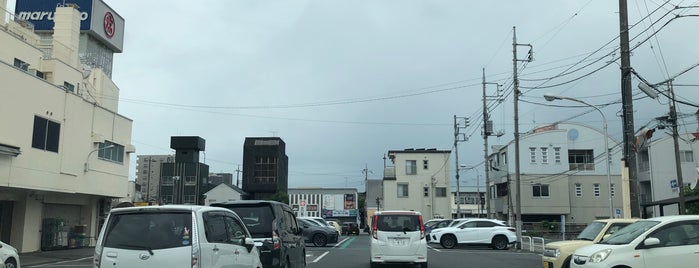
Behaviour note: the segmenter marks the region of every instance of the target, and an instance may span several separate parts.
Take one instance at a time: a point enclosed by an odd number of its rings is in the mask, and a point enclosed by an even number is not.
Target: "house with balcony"
[[[451,189],[450,171],[450,150],[424,149],[407,149],[403,150],[391,150],[387,152],[392,165],[385,168],[383,179],[383,200],[381,206],[383,210],[409,210],[421,212],[426,221],[435,218],[452,218],[451,209],[452,198],[449,189]]]
[[[621,215],[622,204],[620,167],[621,145],[598,129],[580,124],[565,122],[540,127],[520,136],[520,176],[521,210],[523,222],[560,221],[562,215],[568,223],[584,223],[599,219]],[[490,183],[488,187],[491,211],[497,218],[514,223],[516,202],[515,147],[513,141],[505,145],[493,146],[488,161]],[[607,159],[603,142],[604,138],[608,139],[610,155],[610,169],[611,186],[607,174]]]

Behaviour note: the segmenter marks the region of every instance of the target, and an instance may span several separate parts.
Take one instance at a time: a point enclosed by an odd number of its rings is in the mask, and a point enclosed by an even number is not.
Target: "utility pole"
[[[235,170],[236,174],[236,186],[239,187],[240,187],[240,181],[239,177],[241,172],[243,171],[241,170],[240,169],[240,165],[237,166],[239,167]]]
[[[461,128],[465,128],[469,126],[469,122],[467,117],[458,117],[454,114],[454,146],[455,156],[456,178],[457,187],[456,192],[456,201],[457,205],[456,218],[460,218],[461,213],[460,206],[461,202],[460,195],[460,181],[459,176],[460,178],[459,172],[460,170],[458,156],[458,141],[466,141],[465,135],[462,136],[459,130]],[[464,127],[460,126],[458,119],[464,119]]]
[[[619,0],[620,36],[621,72],[622,113],[623,120],[624,164],[628,171],[629,187],[629,199],[630,203],[631,217],[641,218],[639,198],[639,187],[637,177],[636,155],[634,150],[635,134],[633,114],[633,101],[631,79],[632,69],[630,63],[630,53],[628,27],[628,19],[627,0]]]
[[[521,193],[520,158],[519,129],[518,106],[518,102],[520,93],[519,88],[519,82],[517,74],[518,72],[518,62],[521,61],[528,62],[532,61],[532,46],[529,44],[518,44],[516,40],[516,28],[513,26],[513,65],[514,107],[514,129],[515,151],[515,169],[516,203],[515,218],[517,241],[517,249],[521,249],[522,229]],[[530,49],[527,59],[523,60],[519,60],[517,57],[517,46],[528,46]]]
[[[676,167],[677,183],[679,188],[678,203],[679,215],[685,215],[685,203],[684,188],[684,184],[682,176],[681,163],[678,139],[678,133],[676,104],[674,91],[672,85],[672,80],[668,81],[668,86],[669,94],[671,98],[670,103],[670,121],[672,125],[672,130],[674,146],[675,161]]]
[[[483,99],[482,98],[483,106],[483,128],[482,135],[484,142],[484,159],[485,187],[486,218],[492,218],[490,211],[490,179],[489,174],[490,166],[488,148],[488,137],[493,135],[492,123],[489,119],[489,115],[486,101],[488,97],[495,97],[498,101],[500,98],[499,84],[495,83],[490,83],[486,82],[485,75],[485,70],[483,67],[482,71],[482,75]],[[493,96],[486,96],[486,84],[494,84],[498,87],[497,91],[497,95]],[[501,134],[497,134],[498,137]],[[479,197],[480,200],[480,194]]]

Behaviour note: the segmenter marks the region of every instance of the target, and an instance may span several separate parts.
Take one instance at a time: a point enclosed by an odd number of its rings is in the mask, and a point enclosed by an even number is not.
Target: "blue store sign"
[[[16,3],[15,12],[18,18],[31,22],[34,26],[34,30],[53,30],[54,24],[54,14],[57,6],[66,6],[72,4],[77,5],[80,12],[81,21],[80,28],[82,30],[89,30],[92,14],[93,0],[43,0],[39,1],[33,0],[17,0]]]

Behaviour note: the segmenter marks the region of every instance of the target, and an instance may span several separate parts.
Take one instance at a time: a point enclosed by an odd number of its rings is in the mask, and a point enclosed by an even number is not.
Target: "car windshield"
[[[605,240],[599,243],[602,244],[609,244],[613,245],[628,244],[642,234],[654,226],[660,223],[659,221],[639,221],[631,224],[623,228],[611,235]]]
[[[425,222],[425,227],[428,228],[429,228],[438,224],[443,221],[430,221],[426,223]]]
[[[415,231],[420,231],[420,223],[418,215],[378,215],[377,227],[379,231],[390,231],[394,232]]]
[[[160,212],[156,213],[111,214],[106,230],[104,246],[111,248],[142,250],[151,250],[172,248],[189,246],[191,243],[191,230],[192,216],[191,212]]]
[[[253,238],[261,238],[272,237],[272,223],[274,219],[272,207],[268,205],[259,205],[255,206],[243,206],[227,207],[232,210],[242,219]]]
[[[604,227],[606,224],[602,222],[592,222],[585,228],[584,229],[577,237],[578,240],[583,240],[594,241],[594,240]]]

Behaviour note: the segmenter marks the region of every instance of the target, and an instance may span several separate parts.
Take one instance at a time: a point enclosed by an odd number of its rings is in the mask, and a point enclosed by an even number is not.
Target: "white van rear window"
[[[412,215],[388,214],[386,215],[379,215],[377,221],[377,227],[379,231],[399,232],[408,231],[420,231],[420,223],[418,215]]]
[[[110,216],[105,235],[105,239],[104,246],[109,248],[132,249],[136,250],[149,249],[151,250],[191,246],[191,230],[192,216],[191,212],[159,212],[156,213],[113,214]]]

